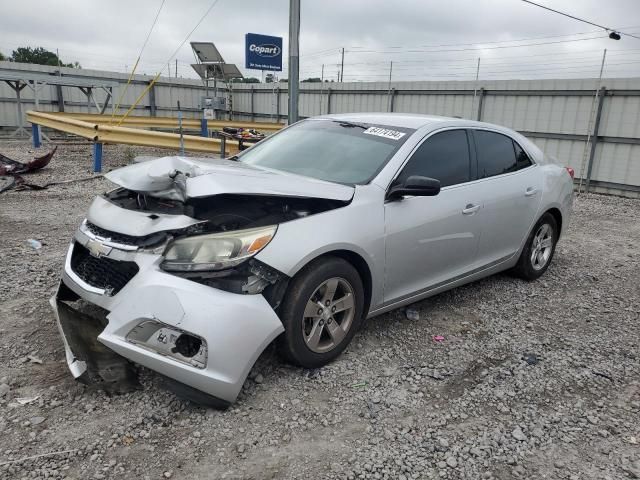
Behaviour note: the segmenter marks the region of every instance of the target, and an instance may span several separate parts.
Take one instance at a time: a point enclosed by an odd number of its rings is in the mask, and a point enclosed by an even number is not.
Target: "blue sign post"
[[[247,33],[245,37],[245,68],[250,69],[276,71],[282,71],[282,37],[277,37],[251,33]]]

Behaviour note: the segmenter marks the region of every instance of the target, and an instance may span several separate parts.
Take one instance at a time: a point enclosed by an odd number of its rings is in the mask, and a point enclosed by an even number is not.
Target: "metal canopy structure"
[[[18,128],[13,132],[14,136],[30,135],[24,126],[24,120],[21,93],[26,86],[34,92],[35,110],[39,109],[39,92],[46,85],[58,86],[59,110],[64,112],[64,102],[61,87],[75,87],[81,90],[87,98],[87,112],[90,113],[92,102],[99,113],[105,112],[113,96],[113,89],[118,87],[118,83],[113,81],[98,81],[91,79],[85,79],[73,77],[55,75],[26,71],[14,71],[0,70],[0,81],[4,81],[16,93],[17,109],[17,122]],[[101,106],[93,94],[94,89],[102,89],[106,94],[106,98]]]

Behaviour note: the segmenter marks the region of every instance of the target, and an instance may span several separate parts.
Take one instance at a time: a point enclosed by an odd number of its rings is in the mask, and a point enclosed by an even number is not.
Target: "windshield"
[[[275,135],[258,143],[239,157],[239,161],[255,166],[277,170],[343,184],[367,184],[380,170],[406,140],[414,130],[405,128],[365,124],[334,120],[307,120],[294,125]]]

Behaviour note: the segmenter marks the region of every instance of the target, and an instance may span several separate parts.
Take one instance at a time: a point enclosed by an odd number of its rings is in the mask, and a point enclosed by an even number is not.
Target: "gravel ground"
[[[161,388],[153,372],[142,372],[143,390],[111,397],[76,383],[66,369],[61,341],[47,300],[53,293],[69,241],[93,196],[109,188],[104,178],[56,186],[43,191],[5,192],[0,198],[0,478],[204,478],[263,479],[267,478],[390,479],[444,478],[451,479],[611,479],[640,478],[640,328],[640,201],[594,195],[577,197],[568,234],[560,241],[553,264],[542,279],[530,284],[501,274],[413,305],[419,318],[408,321],[402,309],[369,321],[338,361],[312,372],[282,363],[270,347],[257,363],[236,404],[226,411],[207,410],[180,400]],[[90,147],[84,144],[62,146],[49,168],[28,178],[35,183],[90,176]],[[136,154],[154,154],[149,149],[109,146],[104,149],[107,169],[126,163]],[[1,142],[0,151],[18,159],[31,156],[26,143]],[[41,250],[33,250],[26,241],[32,237],[43,243]],[[444,342],[433,342],[433,335],[444,335]]]

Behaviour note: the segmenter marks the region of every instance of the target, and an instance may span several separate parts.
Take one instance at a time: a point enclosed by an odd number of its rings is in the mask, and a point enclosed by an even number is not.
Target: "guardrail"
[[[172,117],[127,116],[123,119],[120,115],[112,117],[108,114],[97,114],[75,113],[59,112],[61,113],[51,113],[52,115],[74,119],[104,125],[108,124],[114,126],[123,120],[121,126],[139,128],[158,128],[175,129],[179,128],[178,118]],[[285,126],[284,124],[263,122],[229,121],[219,120],[206,120],[208,130],[230,127],[250,129],[261,131],[273,132],[279,130]],[[199,119],[188,119],[182,118],[182,125],[183,129],[201,131],[203,122]]]
[[[146,146],[179,150],[183,146],[184,150],[209,153],[221,151],[224,143],[224,155],[231,152],[230,146],[238,149],[238,142],[230,141],[222,142],[220,139],[190,135],[180,135],[172,133],[151,131],[138,128],[112,126],[99,123],[80,120],[67,115],[28,111],[27,119],[34,127],[34,141],[39,137],[38,126],[43,126],[82,137],[93,141],[94,171],[101,172],[102,150],[102,144],[107,143]]]

